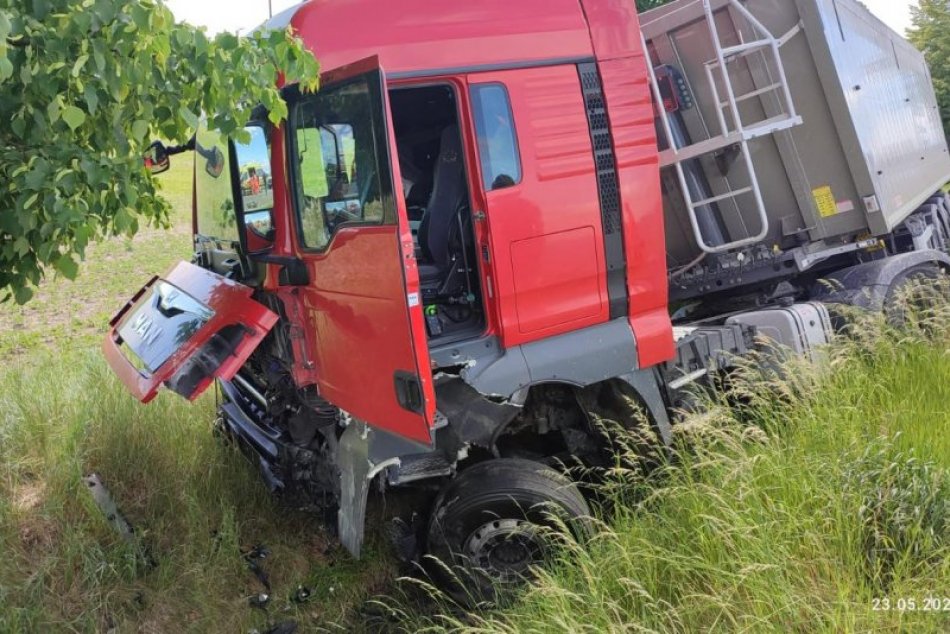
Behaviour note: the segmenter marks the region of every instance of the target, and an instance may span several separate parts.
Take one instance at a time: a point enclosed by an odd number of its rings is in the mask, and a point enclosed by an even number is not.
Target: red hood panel
[[[144,403],[151,401],[163,384],[184,397],[193,400],[206,390],[215,378],[230,380],[277,322],[277,315],[251,298],[253,289],[191,264],[182,262],[163,278],[154,277],[110,322],[110,331],[102,346],[108,364],[134,396]]]

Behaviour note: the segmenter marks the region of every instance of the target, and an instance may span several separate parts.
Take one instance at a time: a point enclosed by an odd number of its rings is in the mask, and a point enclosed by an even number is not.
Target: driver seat
[[[444,129],[441,136],[439,156],[435,165],[433,189],[419,231],[420,244],[424,260],[419,266],[420,280],[423,286],[430,286],[439,282],[450,268],[452,251],[450,245],[454,233],[457,233],[458,216],[465,203],[467,192],[465,171],[459,125],[451,125]]]

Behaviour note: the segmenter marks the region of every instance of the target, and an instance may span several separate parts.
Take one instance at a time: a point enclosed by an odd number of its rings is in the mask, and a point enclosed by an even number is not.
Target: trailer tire
[[[906,325],[911,314],[917,311],[925,311],[934,307],[939,302],[948,300],[947,289],[936,285],[945,275],[941,267],[933,263],[928,263],[911,267],[897,276],[888,289],[884,301],[884,313],[889,323],[895,327],[901,327]]]
[[[558,538],[550,530],[561,525],[569,528],[575,539],[584,540],[590,533],[590,510],[581,492],[566,476],[543,464],[525,459],[494,459],[472,466],[447,485],[437,498],[428,529],[427,552],[436,561],[431,569],[437,583],[456,600],[464,604],[495,601],[531,578],[533,568],[547,561],[557,549]]]
[[[904,253],[836,271],[814,285],[810,295],[811,300],[824,302],[832,312],[836,330],[845,329],[850,321],[849,309],[837,310],[835,305],[848,306],[874,313],[884,313],[889,318],[893,313],[894,298],[900,296],[900,289],[905,288],[915,279],[935,279],[945,271],[950,271],[950,256],[940,251],[933,250]],[[901,312],[897,310],[897,324],[902,323]]]

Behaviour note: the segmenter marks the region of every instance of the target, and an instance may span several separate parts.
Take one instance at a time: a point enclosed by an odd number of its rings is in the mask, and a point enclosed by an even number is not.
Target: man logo
[[[153,329],[154,321],[144,312],[137,317],[132,324],[132,332],[136,333],[146,345],[152,345],[161,334],[163,330],[159,328]]]

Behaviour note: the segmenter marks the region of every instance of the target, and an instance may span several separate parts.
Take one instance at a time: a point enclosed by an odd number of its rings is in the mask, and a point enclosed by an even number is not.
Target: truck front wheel
[[[472,466],[445,487],[437,499],[428,530],[428,553],[443,564],[434,571],[440,582],[455,598],[466,602],[496,599],[508,590],[530,579],[532,569],[549,558],[558,542],[550,530],[560,524],[568,527],[576,538],[583,538],[589,530],[590,509],[577,487],[562,474],[543,464],[523,459],[495,459]]]

